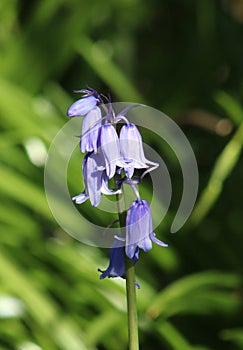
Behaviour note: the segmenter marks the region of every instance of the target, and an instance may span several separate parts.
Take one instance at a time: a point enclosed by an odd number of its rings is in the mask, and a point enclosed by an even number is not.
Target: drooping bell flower
[[[125,124],[121,129],[120,134],[120,150],[121,154],[124,159],[126,165],[124,169],[128,178],[132,178],[135,169],[149,168],[149,164],[155,164],[146,159],[144,153],[142,142],[142,138],[137,128],[134,123]]]
[[[126,220],[126,249],[125,247],[126,255],[131,259],[138,258],[139,252],[139,248],[146,252],[152,249],[152,241],[160,246],[167,247],[168,245],[161,241],[156,238],[153,231],[152,222],[152,215],[151,210],[149,204],[146,200],[142,200],[138,199],[138,200],[132,202],[128,210]]]
[[[82,170],[85,187],[85,190],[80,194],[71,198],[77,203],[75,204],[80,204],[84,202],[89,198],[92,206],[97,207],[100,202],[101,194],[113,195],[121,192],[119,191],[121,190],[113,191],[108,188],[108,178],[105,171],[104,162],[103,157],[99,154],[92,153],[88,153],[84,158],[82,166]]]
[[[125,269],[125,264],[124,247],[120,246],[120,244],[119,240],[115,238],[114,242],[111,248],[110,249],[110,259],[108,268],[106,270],[102,270],[98,269],[98,271],[102,273],[100,276],[100,279],[103,279],[107,277],[110,278],[120,277],[124,279],[126,278]],[[138,258],[134,257],[133,261],[134,265],[137,261],[137,259]],[[136,288],[140,288],[139,284],[135,281]]]
[[[95,107],[86,114],[83,120],[82,125],[82,133],[80,141],[80,148],[82,153],[86,152],[84,151],[90,152],[94,151],[96,154],[97,150],[97,145],[100,127],[101,125],[101,117],[102,119],[101,111],[99,107]]]
[[[93,96],[86,96],[88,97],[84,97],[76,101],[68,108],[67,112],[67,116],[70,117],[84,116],[91,110],[96,107],[97,103],[97,99]]]
[[[106,173],[109,179],[111,179],[115,174],[116,170],[116,166],[124,167],[124,163],[122,161],[120,153],[119,140],[116,131],[114,127],[111,123],[107,123],[103,125],[102,125],[100,129],[100,137],[99,142],[100,148],[105,160],[105,163]]]
[[[78,93],[82,93],[84,94],[82,98],[76,101],[68,108],[67,112],[67,116],[70,117],[84,116],[90,111],[94,108],[95,108],[97,104],[102,103],[102,101],[97,91],[89,87],[86,88],[88,89],[75,90],[74,92]]]
[[[103,279],[107,277],[109,278],[113,278],[118,277],[125,278],[125,270],[124,251],[124,247],[121,247],[119,241],[115,239],[114,243],[110,249],[110,260],[109,265],[107,269],[103,271],[99,269],[97,270],[103,274],[100,275],[100,279]]]

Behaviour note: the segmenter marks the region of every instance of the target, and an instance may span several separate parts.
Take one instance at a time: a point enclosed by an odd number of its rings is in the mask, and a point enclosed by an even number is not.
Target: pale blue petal
[[[126,255],[131,259],[133,258],[137,248],[137,243],[139,239],[137,239],[139,234],[139,229],[137,225],[137,221],[138,211],[137,213],[138,207],[138,203],[137,201],[133,201],[128,210],[126,220],[126,246],[125,251],[126,249]]]
[[[119,144],[119,140],[115,129],[111,123],[106,123],[108,124],[104,124],[101,128],[100,135],[100,148],[105,160],[106,170],[107,175],[109,179],[113,177],[115,174],[117,164],[120,167],[122,163],[121,160]]]
[[[145,252],[152,249],[152,244],[150,236],[152,233],[152,216],[150,206],[146,200],[141,200],[137,201],[133,201],[129,208],[127,213],[126,226],[126,254],[130,259],[134,259],[136,254],[138,260],[138,248],[143,249]]]
[[[101,193],[108,195],[121,194],[122,192],[122,190],[121,189],[115,190],[117,191],[109,189],[108,184],[108,177],[105,172],[103,172],[102,177]]]
[[[124,168],[125,173],[128,179],[131,179],[134,173],[134,166],[129,164],[127,164]]]
[[[98,168],[102,162],[101,155],[92,153],[88,158],[87,156],[86,164],[83,175],[85,184],[86,190],[89,196],[91,204],[95,207],[99,205],[100,201],[101,194],[102,172],[103,171],[98,170]]]
[[[121,154],[126,162],[130,162],[133,167],[139,169],[143,168],[147,168],[148,166],[146,163],[147,161],[144,155],[142,140],[141,136],[137,128],[134,124],[127,124],[129,125],[125,125],[121,128],[120,135],[120,146]]]
[[[97,101],[95,97],[93,96],[89,96],[82,98],[73,103],[68,109],[67,114],[68,117],[84,116],[85,115],[97,105]]]
[[[158,245],[165,247],[168,247],[168,244],[165,243],[156,238],[156,236],[154,232],[153,231],[150,235],[151,240]]]
[[[72,198],[73,202],[74,200],[76,204],[81,204],[86,201],[89,197],[85,192],[85,191],[80,194],[73,197]]]
[[[130,245],[126,245],[125,252],[126,250],[126,254],[128,258],[133,259],[134,256],[136,251],[137,246],[134,244]]]
[[[110,262],[108,268],[104,271],[99,269],[98,271],[103,273],[100,275],[100,279],[103,279],[107,277],[110,278],[118,277],[125,278],[125,268],[124,251],[123,247],[120,246],[120,242],[116,240],[115,240],[110,250]]]
[[[95,108],[88,112],[86,116],[84,118],[82,124],[82,133],[80,143],[80,148],[83,153],[86,151],[90,152],[94,151],[96,154],[97,150],[97,145],[99,133],[99,131],[101,124],[101,116],[102,118],[101,112],[99,107],[95,107]]]
[[[120,246],[120,242],[119,241],[115,240],[111,248],[110,249],[110,260],[108,268],[105,270],[98,269],[99,272],[101,272],[100,279],[103,279],[107,277],[110,278],[122,277],[120,278],[126,279],[125,263],[124,256],[124,248]],[[136,256],[133,260],[134,265],[137,261],[138,259],[138,255],[136,252],[135,255]],[[135,280],[135,285],[139,290],[140,286]]]
[[[152,243],[149,237],[148,237],[144,239],[138,243],[138,247],[141,249],[142,249],[146,252],[152,249]]]

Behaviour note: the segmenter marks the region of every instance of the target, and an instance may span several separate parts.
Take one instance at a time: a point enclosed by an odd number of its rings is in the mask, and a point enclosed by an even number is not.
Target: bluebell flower
[[[111,179],[115,174],[116,170],[116,166],[118,166],[123,167],[124,165],[121,158],[120,152],[119,141],[118,136],[114,127],[111,123],[107,123],[103,125],[102,125],[100,129],[100,137],[99,142],[100,148],[105,160],[105,163],[106,173],[109,179]]]
[[[132,202],[128,210],[126,220],[126,249],[125,247],[126,255],[131,259],[138,258],[140,248],[146,252],[152,248],[152,241],[160,246],[167,247],[168,245],[161,241],[156,238],[153,231],[152,222],[152,215],[151,210],[149,204],[146,200],[142,200],[138,199],[138,200]]]
[[[97,103],[97,99],[93,96],[92,95],[90,96],[84,97],[76,101],[68,108],[67,112],[67,116],[70,117],[84,116],[91,110],[96,107]]]
[[[92,206],[97,207],[100,202],[101,194],[113,195],[121,192],[119,191],[121,190],[113,191],[108,188],[108,178],[105,171],[104,160],[101,154],[89,153],[84,157],[82,166],[82,170],[85,187],[84,191],[80,194],[71,198],[77,203],[75,204],[80,204],[84,202],[89,198]]]
[[[91,110],[97,106],[95,105],[102,103],[102,101],[97,91],[89,87],[86,88],[88,89],[74,90],[74,92],[79,93],[84,93],[83,97],[75,102],[69,107],[67,112],[67,116],[71,117],[84,116]]]
[[[130,123],[124,125],[121,129],[119,138],[120,140],[120,151],[123,158],[126,164],[124,168],[127,177],[129,178],[133,177],[134,169],[148,168],[151,164],[155,165],[155,163],[151,162],[145,158],[142,142],[142,138],[140,133],[134,123]]]
[[[98,269],[98,271],[102,273],[100,276],[100,279],[103,279],[107,277],[110,278],[120,277],[124,279],[126,278],[125,270],[125,266],[124,247],[121,247],[120,244],[119,240],[115,239],[114,243],[110,249],[110,259],[108,268],[106,270],[102,270]],[[140,288],[139,284],[135,281],[136,288]],[[133,258],[134,265],[137,261],[136,257]]]
[[[82,133],[80,143],[80,148],[82,153],[86,152],[84,151],[90,152],[94,151],[96,154],[97,150],[97,144],[99,135],[99,131],[101,124],[101,117],[102,119],[101,111],[99,107],[94,107],[96,108],[91,109],[85,116],[82,123]]]
[[[125,278],[125,270],[124,251],[124,247],[121,247],[119,241],[115,239],[113,246],[110,249],[110,260],[109,265],[107,269],[103,271],[103,270],[98,269],[99,272],[102,272],[101,276],[100,274],[100,279],[104,279],[106,277],[111,278],[118,277]]]

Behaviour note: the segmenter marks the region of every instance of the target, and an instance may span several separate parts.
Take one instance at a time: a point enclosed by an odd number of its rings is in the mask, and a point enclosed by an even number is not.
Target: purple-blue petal
[[[99,107],[95,107],[95,108],[89,111],[85,116],[82,123],[82,133],[80,143],[80,148],[83,153],[86,151],[90,152],[94,151],[96,154],[97,150],[97,145],[101,123],[101,116],[102,118],[101,112]]]
[[[110,249],[110,259],[108,268],[105,270],[98,269],[98,271],[102,273],[100,276],[100,279],[103,279],[107,277],[109,278],[113,278],[120,277],[124,279],[126,278],[125,268],[124,251],[124,247],[120,247],[120,240],[115,239],[113,245]],[[137,262],[138,258],[139,251],[137,251],[134,256],[133,261],[134,265]],[[136,282],[135,281],[135,285],[139,290],[140,286],[137,282]]]
[[[91,204],[95,207],[99,205],[100,201],[101,194],[102,178],[102,170],[99,170],[99,168],[102,163],[102,158],[100,154],[91,153],[88,157],[85,157],[85,164],[83,167],[83,176],[86,190],[89,196]]]
[[[81,204],[85,202],[89,197],[85,192],[85,191],[80,194],[73,197],[72,198],[73,202],[74,200],[76,204]]]
[[[122,165],[121,160],[119,144],[119,140],[115,129],[111,123],[106,123],[101,127],[100,132],[100,148],[105,160],[106,168],[106,172],[109,179],[111,179],[115,174],[117,164],[119,166],[121,166]]]
[[[167,247],[167,244],[157,239],[153,231],[152,222],[152,215],[151,210],[149,204],[146,200],[138,200],[132,202],[129,208],[127,213],[126,224],[126,249],[125,247],[126,254],[130,259],[134,259],[138,260],[139,248],[146,252],[152,249],[152,241],[160,246]]]
[[[99,269],[98,271],[102,272],[101,276],[100,274],[100,279],[104,279],[106,277],[111,278],[118,277],[125,278],[125,271],[124,252],[124,248],[118,246],[117,248],[118,242],[116,241],[110,249],[110,260],[108,268],[104,271]]]
[[[142,142],[142,138],[135,124],[130,123],[125,125],[121,128],[120,135],[119,140],[120,138],[120,144],[121,154],[126,162],[130,163],[130,165],[134,168],[140,169],[143,168],[147,168],[148,166],[146,163],[147,161],[144,155],[143,147]]]
[[[121,194],[122,192],[122,190],[121,189],[113,190],[109,189],[108,184],[108,177],[105,171],[103,171],[102,176],[102,182],[101,189],[101,193],[108,195]]]
[[[97,105],[97,101],[95,97],[93,96],[87,96],[76,101],[68,108],[67,112],[67,116],[69,117],[84,116]]]
[[[165,247],[168,247],[168,244],[164,243],[165,242],[158,240],[160,239],[157,239],[155,234],[153,231],[150,235],[150,239],[155,243],[158,245]]]

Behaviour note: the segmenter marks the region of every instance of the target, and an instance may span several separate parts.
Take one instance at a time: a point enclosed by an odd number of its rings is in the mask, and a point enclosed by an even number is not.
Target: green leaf
[[[218,292],[212,294],[213,291],[216,291],[221,288],[227,288],[231,289],[240,286],[240,279],[237,275],[210,271],[199,273],[182,278],[162,290],[153,301],[147,311],[147,313],[150,317],[155,318],[159,316],[168,317],[173,314],[179,313],[180,311],[195,312],[204,313],[204,307],[207,306],[207,308],[216,307],[215,301],[219,296]],[[223,294],[219,294],[222,299],[221,303],[225,304],[227,295]],[[234,308],[234,301],[232,301],[233,305]],[[220,299],[216,301],[219,303]],[[199,303],[203,301],[203,304]]]
[[[214,205],[223,189],[224,182],[230,174],[236,165],[239,159],[241,153],[243,142],[243,124],[241,124],[236,132],[216,160],[214,167],[211,173],[210,178],[206,187],[203,191],[197,203],[189,220],[189,223],[193,225],[198,225],[203,219]]]
[[[243,330],[242,328],[239,328],[235,329],[226,329],[221,331],[220,334],[220,338],[224,340],[232,343],[238,347],[239,349],[243,349]]]
[[[43,192],[40,188],[30,181],[23,176],[6,167],[2,165],[0,167],[0,179],[1,177],[0,186],[0,191],[10,197],[14,200],[19,202],[25,205],[46,217],[48,219],[52,219],[52,216]]]
[[[187,340],[179,331],[179,330],[170,323],[166,321],[161,321],[163,322],[157,322],[155,326],[157,331],[161,336],[163,340],[167,342],[173,350],[211,350],[208,348],[203,346],[199,346],[191,345]]]
[[[229,94],[224,91],[221,90],[216,93],[215,93],[214,97],[216,101],[226,112],[230,118],[234,121],[236,125],[240,125],[243,121],[243,109],[240,103],[234,98]]]

